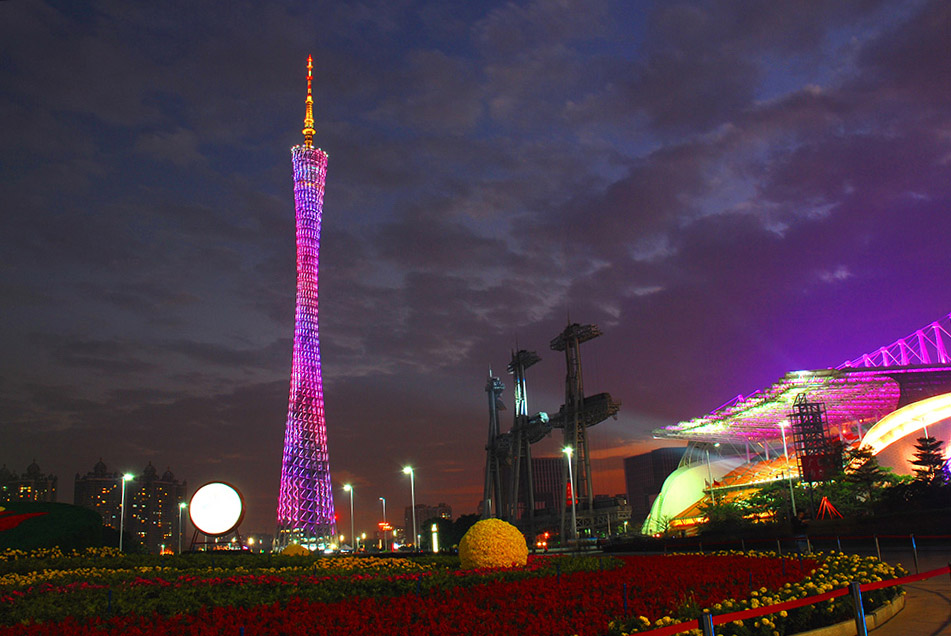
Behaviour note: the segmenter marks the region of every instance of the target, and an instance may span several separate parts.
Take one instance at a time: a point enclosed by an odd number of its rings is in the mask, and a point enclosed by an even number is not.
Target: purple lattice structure
[[[311,548],[336,535],[323,398],[318,322],[318,268],[322,205],[328,155],[313,145],[312,59],[308,58],[308,87],[304,133],[305,143],[292,149],[296,219],[297,267],[297,288],[292,371],[277,516],[279,546],[297,542]]]
[[[895,366],[926,365],[935,363],[944,364],[951,363],[946,341],[951,342],[951,313],[907,336],[877,350],[841,364],[837,369],[862,367],[867,368]]]
[[[951,345],[951,313],[902,339],[832,369],[790,372],[769,387],[747,396],[739,395],[707,415],[655,430],[655,437],[682,439],[690,441],[744,443],[778,439],[781,435],[780,424],[788,421],[796,399],[804,393],[814,402],[822,403],[826,409],[829,425],[839,431],[870,426],[888,414],[911,403],[951,391],[951,357],[947,352]]]

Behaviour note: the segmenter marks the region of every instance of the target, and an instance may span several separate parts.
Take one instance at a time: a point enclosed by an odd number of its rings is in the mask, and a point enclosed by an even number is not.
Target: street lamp
[[[569,483],[571,494],[571,538],[577,541],[576,505],[577,498],[573,479],[572,462],[573,447],[567,446],[562,450],[566,457],[568,467]]]
[[[780,430],[781,429],[785,460],[788,466],[789,457],[788,453],[786,433],[785,430],[788,424],[785,420],[779,423]]]
[[[123,536],[124,528],[125,506],[125,491],[126,482],[133,479],[134,475],[127,473],[122,476],[121,492],[120,515],[120,526],[119,547],[120,553],[123,549]]]
[[[182,537],[183,533],[182,520],[182,515],[183,511],[188,507],[186,502],[179,502],[178,527],[179,531],[178,544],[178,553],[181,554],[182,550]]]
[[[786,466],[786,470],[788,473],[788,482],[791,500],[792,512],[794,518],[797,514],[792,478],[792,473],[789,467],[789,460],[786,436],[785,430],[789,423],[785,420],[778,423],[781,430],[784,450],[784,454]]]
[[[345,484],[343,488],[350,494],[350,505],[351,537],[351,541],[353,544],[356,540],[354,529],[353,502],[354,490],[351,484]]]
[[[705,449],[707,462],[708,472],[708,476],[710,487],[710,494],[712,502],[715,504],[716,502],[715,494],[713,490],[714,484],[712,474],[712,470],[710,457],[709,450],[709,446]],[[714,448],[718,448],[721,444],[718,442],[714,444]]]
[[[390,551],[389,550],[387,542],[386,517],[386,501],[385,497],[378,497],[382,504],[383,530],[383,547],[386,548],[386,551]]]
[[[411,487],[412,522],[413,530],[413,535],[414,551],[418,551],[416,519],[415,498],[414,471],[412,467],[407,466],[403,468],[403,473],[410,475]]]

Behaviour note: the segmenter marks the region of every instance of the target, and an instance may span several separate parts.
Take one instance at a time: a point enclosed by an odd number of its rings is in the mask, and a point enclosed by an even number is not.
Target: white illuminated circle
[[[239,525],[243,517],[243,499],[240,493],[232,486],[223,482],[211,482],[200,487],[193,495],[188,507],[190,519],[194,526],[201,532],[209,536],[217,536],[229,533]]]

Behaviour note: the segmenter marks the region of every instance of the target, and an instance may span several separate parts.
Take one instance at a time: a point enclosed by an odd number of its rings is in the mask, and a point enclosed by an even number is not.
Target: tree
[[[480,515],[476,514],[467,514],[459,516],[453,523],[452,530],[450,539],[451,543],[447,543],[454,546],[458,544],[469,529],[473,525],[481,519]]]
[[[872,515],[876,499],[877,487],[890,482],[890,476],[879,464],[870,447],[866,446],[852,450],[848,455],[845,480],[856,487],[865,500],[867,512]]]
[[[942,449],[944,442],[930,436],[917,438],[915,457],[911,464],[915,466],[915,483],[921,486],[930,487],[940,487],[948,484],[948,475]]]
[[[783,480],[766,483],[748,497],[747,502],[749,506],[750,512],[763,515],[771,515],[773,520],[777,523],[784,524],[788,523],[792,514],[792,505],[790,499],[789,480]]]
[[[700,509],[706,519],[706,523],[701,528],[701,534],[734,534],[750,529],[753,523],[744,518],[750,511],[743,501],[729,501],[723,498],[718,501],[709,501],[701,505]]]

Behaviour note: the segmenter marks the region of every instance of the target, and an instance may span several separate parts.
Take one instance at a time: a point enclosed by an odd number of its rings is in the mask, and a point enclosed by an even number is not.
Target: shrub
[[[526,540],[519,530],[510,524],[498,519],[485,519],[474,524],[463,537],[459,545],[459,555],[462,569],[469,569],[503,567],[520,567],[526,565],[528,553]]]

